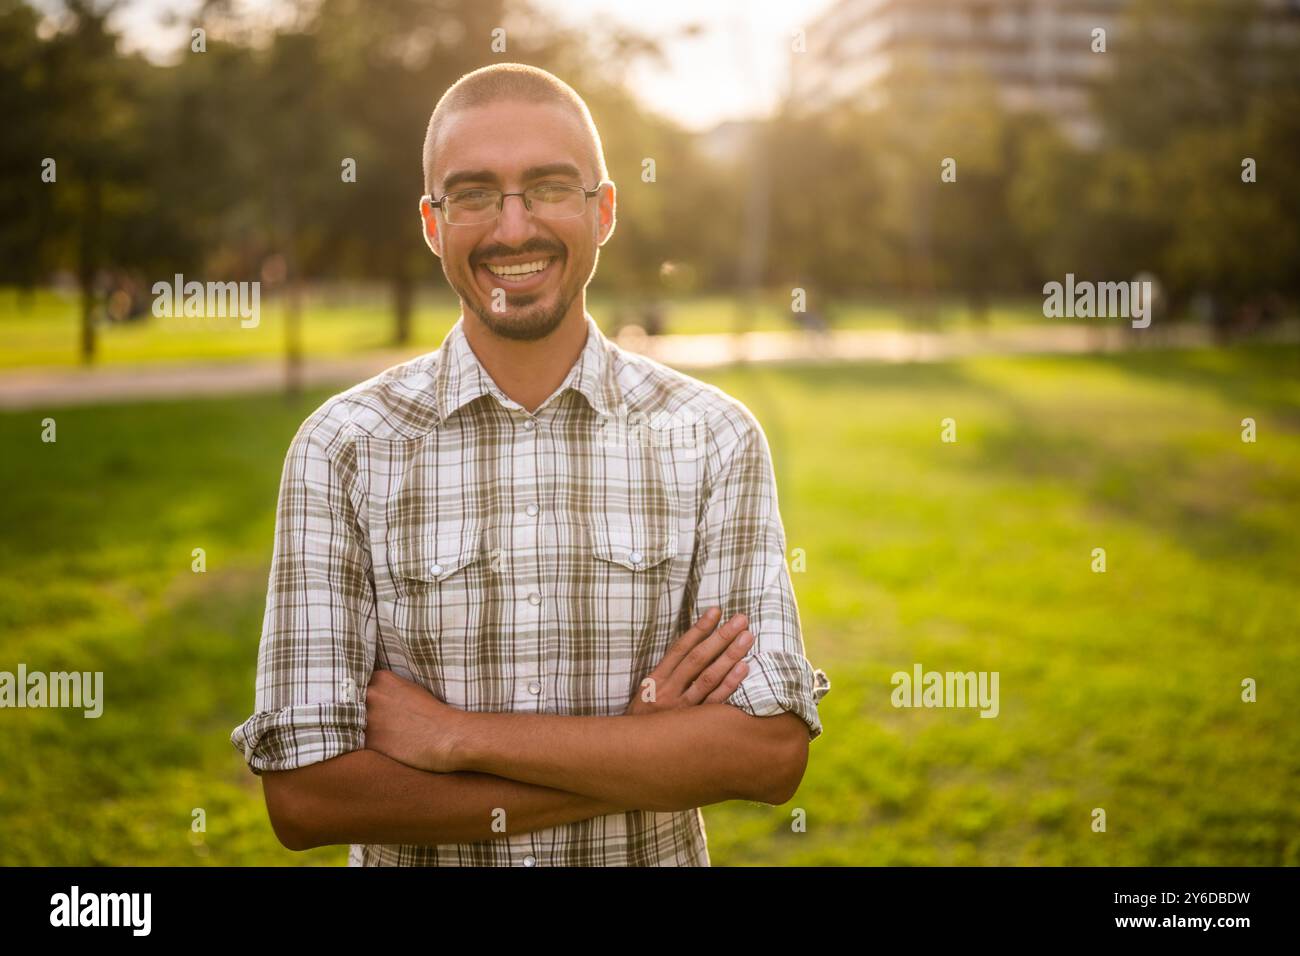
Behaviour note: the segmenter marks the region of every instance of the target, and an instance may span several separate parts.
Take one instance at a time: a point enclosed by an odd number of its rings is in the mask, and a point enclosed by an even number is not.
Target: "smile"
[[[528,290],[540,285],[552,274],[554,264],[559,261],[559,257],[549,256],[523,262],[505,264],[489,263],[479,263],[488,281],[488,288],[498,287],[513,290]]]
[[[550,260],[544,258],[534,262],[517,265],[498,266],[491,264],[484,264],[489,271],[498,276],[513,277],[530,275],[535,272],[539,272],[546,268]]]

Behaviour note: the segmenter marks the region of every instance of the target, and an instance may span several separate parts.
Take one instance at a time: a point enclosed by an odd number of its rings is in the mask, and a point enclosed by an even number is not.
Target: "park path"
[[[1045,326],[1039,325],[983,331],[925,332],[890,330],[840,330],[824,333],[764,331],[750,333],[647,336],[635,329],[614,339],[622,346],[684,371],[714,368],[742,362],[769,364],[792,362],[931,362],[980,355],[1050,354],[1115,351],[1136,347],[1186,347],[1209,344],[1209,336],[1202,327],[1176,326],[1138,331],[1121,324]],[[286,368],[282,359],[213,362],[160,362],[144,365],[110,365],[87,368],[14,369],[0,372],[0,409],[15,410],[278,391],[286,385]],[[307,358],[300,367],[301,384],[306,388],[354,384],[421,352],[377,351],[349,357]]]

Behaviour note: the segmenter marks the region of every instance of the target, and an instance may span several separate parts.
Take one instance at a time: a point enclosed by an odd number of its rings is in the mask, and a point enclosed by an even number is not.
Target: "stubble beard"
[[[556,330],[565,317],[577,293],[561,286],[556,293],[553,305],[532,301],[536,297],[528,296],[529,302],[513,303],[508,289],[506,295],[507,312],[497,312],[482,304],[477,292],[457,287],[453,284],[463,305],[467,304],[488,330],[499,337],[519,341],[533,341],[544,338]]]

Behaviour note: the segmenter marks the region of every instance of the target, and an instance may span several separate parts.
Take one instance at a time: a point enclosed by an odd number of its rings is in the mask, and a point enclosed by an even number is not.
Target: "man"
[[[780,804],[793,796],[807,764],[809,741],[822,732],[815,705],[830,685],[805,659],[768,446],[752,413],[719,390],[614,346],[585,311],[585,288],[615,224],[615,191],[588,108],[571,88],[541,69],[504,63],[467,74],[447,91],[432,114],[424,146],[423,234],[462,303],[462,316],[437,351],[395,367],[327,401],[300,428],[286,457],[259,662],[255,713],[231,735],[262,782],[273,828],[289,849],[350,842],[352,865],[709,865],[701,806],[734,798]]]

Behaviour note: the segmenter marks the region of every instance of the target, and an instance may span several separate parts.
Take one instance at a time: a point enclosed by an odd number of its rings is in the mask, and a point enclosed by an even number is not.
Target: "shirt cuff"
[[[255,713],[231,733],[231,742],[243,755],[253,773],[292,769],[320,762],[364,747],[365,704],[351,702],[320,702]]]
[[[748,673],[727,702],[754,716],[774,716],[783,712],[793,712],[808,724],[810,741],[816,739],[822,732],[817,705],[830,689],[829,679],[822,669],[813,669],[804,656],[783,651],[762,652],[746,659],[749,666]]]

